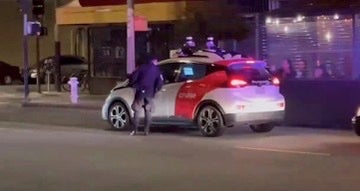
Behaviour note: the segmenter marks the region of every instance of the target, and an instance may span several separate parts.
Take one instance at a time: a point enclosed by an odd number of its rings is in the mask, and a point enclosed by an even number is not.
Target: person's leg
[[[153,98],[149,97],[146,97],[144,101],[145,103],[144,112],[145,110],[145,117],[144,134],[147,135],[148,135],[150,131],[150,128],[152,117],[151,113],[154,109]]]
[[[133,102],[131,107],[134,112],[133,121],[133,125],[132,123],[133,128],[133,132],[132,130],[131,135],[136,135],[137,133],[140,120],[140,113],[142,108],[143,102],[141,99],[135,99]]]

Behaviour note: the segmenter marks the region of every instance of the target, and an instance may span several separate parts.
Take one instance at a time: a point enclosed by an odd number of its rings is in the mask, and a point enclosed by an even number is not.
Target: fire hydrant
[[[78,103],[78,85],[79,83],[77,77],[71,77],[69,81],[68,82],[69,86],[70,84],[70,93],[71,103]]]

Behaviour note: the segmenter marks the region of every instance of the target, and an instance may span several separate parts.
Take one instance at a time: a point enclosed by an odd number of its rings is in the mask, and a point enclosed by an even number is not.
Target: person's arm
[[[139,71],[138,69],[136,70],[132,73],[130,74],[129,79],[129,85],[130,87],[134,87],[136,84],[138,79]]]
[[[155,82],[155,92],[156,92],[160,91],[162,87],[164,82],[163,81],[163,77],[160,71],[158,69],[158,74],[156,79]]]

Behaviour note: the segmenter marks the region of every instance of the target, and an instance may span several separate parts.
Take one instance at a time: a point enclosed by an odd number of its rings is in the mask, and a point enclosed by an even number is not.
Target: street
[[[277,127],[271,133],[255,134],[245,127],[228,129],[222,137],[214,138],[204,138],[196,131],[176,129],[153,128],[150,136],[129,136],[127,132],[106,130],[107,124],[100,120],[99,111],[92,110],[39,107],[23,107],[15,105],[0,104],[0,191],[25,190],[47,191],[52,190],[168,190],[358,190],[360,186],[360,139],[351,131],[288,127]]]

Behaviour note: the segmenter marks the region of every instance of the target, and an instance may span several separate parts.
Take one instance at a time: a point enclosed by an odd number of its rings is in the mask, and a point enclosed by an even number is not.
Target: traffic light
[[[32,11],[33,15],[37,18],[41,18],[44,14],[45,10],[45,3],[44,1],[46,0],[32,0]]]

